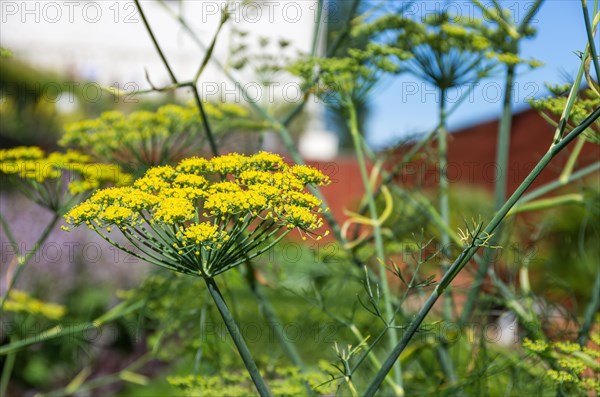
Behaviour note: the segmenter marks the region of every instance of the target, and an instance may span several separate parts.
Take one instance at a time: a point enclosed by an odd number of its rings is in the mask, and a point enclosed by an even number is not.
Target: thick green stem
[[[397,343],[398,339],[397,330],[393,327],[394,323],[394,313],[391,301],[390,291],[387,276],[387,269],[385,265],[385,253],[380,221],[378,215],[372,188],[365,161],[362,138],[358,129],[358,122],[356,110],[354,103],[350,102],[348,105],[349,117],[349,126],[364,187],[373,226],[376,253],[379,260],[379,278],[382,290],[384,301],[384,307],[386,318],[386,324],[391,327],[388,331],[389,335],[388,341],[391,350]],[[398,391],[400,395],[404,395],[402,380],[402,369],[399,361],[394,367],[394,382],[401,388]]]
[[[523,194],[528,189],[538,176],[556,155],[575,139],[588,127],[600,117],[600,108],[598,108],[566,137],[551,146],[551,147],[525,179],[483,230],[475,238],[471,245],[465,248],[452,264],[449,270],[445,273],[436,287],[416,316],[407,328],[400,341],[393,349],[380,370],[370,384],[364,395],[368,397],[373,397],[386,376],[402,352],[406,347],[437,300],[452,281],[476,253],[485,238],[493,233],[509,211]]]
[[[504,91],[503,108],[498,132],[496,148],[496,164],[499,170],[499,176],[495,183],[495,210],[497,211],[506,200],[506,196],[509,165],[508,161],[509,157],[510,137],[513,116],[512,107],[512,89],[516,73],[516,69],[514,65],[507,65]],[[484,279],[491,263],[492,249],[487,249],[484,253],[482,262],[478,268],[475,279],[469,290],[460,319],[460,324],[465,324],[471,315],[478,297]],[[500,241],[501,232],[499,229],[492,238],[491,245],[494,246],[498,245]],[[517,47],[512,50],[517,52]]]
[[[560,175],[559,180],[564,183],[568,180],[572,173],[577,160],[585,144],[586,140],[584,137],[579,137],[572,152],[571,153]]]
[[[6,396],[6,393],[14,365],[16,357],[17,352],[12,352],[6,356],[0,379],[0,396]]]
[[[206,278],[205,281],[209,291],[225,324],[252,379],[259,393],[263,397],[272,395],[267,385],[261,375],[247,346],[235,321],[225,302],[223,297],[216,283],[213,278]]]
[[[282,324],[269,301],[262,292],[258,284],[254,275],[254,270],[249,260],[247,263],[247,280],[250,287],[251,291],[259,303],[261,311],[267,323],[274,326],[274,334],[284,351],[293,363],[303,371],[305,370],[305,365],[296,348],[285,335],[281,326]]]
[[[596,162],[588,166],[582,168],[572,174],[565,180],[558,179],[554,181],[548,183],[535,189],[521,198],[518,203],[520,205],[527,203],[544,195],[552,191],[562,187],[576,180],[581,179],[594,173],[600,170],[600,162]]]
[[[594,40],[594,28],[591,23],[590,20],[587,7],[587,0],[581,0],[583,15],[586,28],[586,32],[590,49],[590,53],[592,58],[592,62],[596,71],[596,77],[600,84],[600,66],[598,56],[596,50],[596,46]],[[594,7],[594,11],[596,11],[596,7]]]
[[[68,336],[72,337],[77,334],[91,330],[98,329],[104,324],[111,322],[139,309],[145,305],[145,301],[141,300],[130,303],[122,303],[116,306],[93,321],[71,326],[57,325],[41,332],[31,337],[13,342],[6,345],[0,346],[0,356],[19,351],[25,348],[45,341]]]
[[[585,311],[583,323],[579,331],[578,342],[581,346],[585,345],[589,337],[589,333],[600,308],[600,270],[597,270],[591,299]]]
[[[437,132],[438,145],[439,177],[439,196],[440,215],[442,223],[450,227],[449,185],[447,170],[448,170],[448,147],[447,143],[448,133],[446,126],[447,119],[446,106],[446,89],[440,89],[439,126]],[[446,341],[442,339],[436,350],[437,355],[444,373],[452,385],[455,384],[457,380]],[[441,233],[441,248],[442,256],[441,267],[443,272],[448,271],[450,254],[450,236],[446,228],[442,228]],[[452,315],[453,301],[452,296],[449,292],[445,298],[443,304],[443,316],[445,322],[452,322]]]

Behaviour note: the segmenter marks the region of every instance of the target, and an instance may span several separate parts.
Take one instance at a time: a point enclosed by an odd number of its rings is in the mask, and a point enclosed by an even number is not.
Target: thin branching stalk
[[[600,170],[600,160],[588,166],[582,168],[570,175],[567,179],[563,180],[560,178],[546,184],[535,189],[521,198],[517,203],[517,205],[521,205],[530,202],[552,191],[562,187],[572,182],[586,177]]]
[[[269,301],[264,295],[258,285],[255,275],[255,271],[250,260],[246,261],[247,267],[247,272],[246,277],[251,291],[258,301],[263,315],[269,324],[276,324],[281,325],[281,321],[278,317],[273,307]],[[293,364],[300,368],[301,372],[305,370],[305,364],[296,348],[284,334],[282,327],[276,326],[274,332],[275,336],[279,342],[287,356],[289,357]]]
[[[502,114],[500,121],[497,138],[496,149],[496,165],[500,172],[498,177],[495,182],[494,207],[496,211],[502,206],[506,199],[506,195],[509,165],[509,159],[510,137],[513,116],[512,105],[512,99],[513,87],[516,71],[515,65],[507,65],[506,73]],[[483,256],[483,260],[477,271],[475,278],[468,292],[463,308],[460,319],[460,324],[465,324],[470,317],[474,308],[482,286],[485,277],[491,263],[492,249],[486,249]],[[500,241],[501,229],[499,229],[493,237],[492,246],[498,245]]]
[[[228,308],[218,287],[213,278],[205,278],[208,289],[231,336],[246,367],[261,397],[271,396],[271,393],[261,374],[256,365],[252,356],[231,313]]]
[[[587,36],[590,49],[590,52],[592,59],[596,72],[596,78],[600,84],[600,65],[598,55],[596,49],[596,44],[594,40],[594,28],[591,23],[587,7],[587,0],[581,0],[582,9],[583,13]],[[597,9],[597,1],[594,7],[594,13]]]
[[[72,337],[75,335],[92,330],[98,329],[103,325],[123,317],[141,308],[145,305],[145,301],[140,300],[128,303],[125,302],[116,306],[93,321],[70,326],[58,325],[52,327],[30,337],[13,342],[6,345],[0,346],[0,356],[19,351],[25,348],[36,344],[66,336]]]
[[[6,396],[7,388],[10,380],[16,357],[17,352],[10,352],[5,359],[4,364],[0,378],[0,396]],[[12,342],[12,337],[11,340]]]
[[[0,303],[0,312],[2,312],[5,303],[8,297],[10,292],[19,279],[24,269],[32,258],[34,257],[45,242],[58,222],[62,215],[62,211],[56,211],[51,220],[45,228],[31,250],[27,252],[24,256],[21,256],[18,246],[15,244],[15,249],[18,259],[17,264],[17,268],[13,276],[8,280],[7,278],[7,286],[5,291],[2,295]],[[8,224],[6,225],[4,230],[9,230]]]
[[[149,24],[145,14],[138,0],[134,0],[138,11],[142,19],[144,25],[147,31],[148,32],[157,52],[166,68],[171,80],[173,84],[177,84],[178,80],[177,79],[158,42]]]
[[[482,231],[476,233],[471,244],[464,249],[441,279],[438,284],[416,316],[407,328],[400,341],[390,354],[368,387],[364,395],[368,397],[373,397],[386,376],[402,352],[406,347],[435,303],[451,282],[477,252],[481,245],[485,243],[486,236],[491,236],[509,211],[523,194],[556,155],[575,139],[587,128],[600,117],[600,108],[597,109],[569,134],[560,141],[552,145],[550,149],[541,159],[530,173]]]
[[[380,222],[370,181],[365,162],[365,158],[363,150],[363,141],[358,128],[358,122],[355,104],[350,100],[347,107],[349,112],[349,126],[363,183],[365,189],[365,193],[373,226],[373,230],[376,254],[379,260],[379,279],[383,294],[386,326],[390,326],[388,340],[390,349],[394,347],[398,341],[397,331],[394,327],[394,313],[392,305],[391,296],[387,275],[387,269],[385,265],[385,253]],[[399,361],[394,367],[394,381],[400,388],[394,391],[399,395],[404,395],[402,379],[402,369]]]
[[[439,127],[437,131],[438,156],[439,176],[439,191],[440,199],[439,203],[440,209],[439,211],[442,223],[450,227],[449,185],[447,173],[448,169],[448,147],[447,145],[448,133],[446,126],[447,119],[446,108],[446,91],[443,87],[439,92],[440,93],[439,116]],[[452,361],[448,350],[448,346],[445,340],[441,339],[440,346],[435,350],[440,361],[440,365],[451,384],[455,384],[457,380]],[[442,257],[441,268],[444,273],[448,270],[450,257],[450,237],[446,228],[442,228],[441,233],[441,249]],[[445,322],[451,322],[453,317],[452,315],[453,301],[451,293],[448,293],[445,297],[443,304],[443,317]]]
[[[151,38],[156,50],[169,74],[172,84],[178,87],[191,87],[194,95],[194,98],[198,107],[199,112],[204,125],[206,134],[213,153],[217,152],[217,149],[213,133],[208,123],[206,114],[196,86],[198,80],[210,56],[204,60],[199,68],[193,81],[187,84],[180,84],[173,71],[160,46],[157,41],[153,31],[149,24],[138,0],[134,0],[145,27]],[[214,46],[219,33],[225,21],[222,19],[218,29],[213,40],[212,46]],[[212,48],[210,52],[212,53]]]
[[[600,270],[597,270],[596,273],[594,285],[592,290],[592,294],[591,299],[587,306],[585,311],[584,316],[583,322],[579,330],[578,337],[578,342],[582,347],[586,344],[589,338],[589,334],[592,327],[594,323],[595,318],[600,309]]]

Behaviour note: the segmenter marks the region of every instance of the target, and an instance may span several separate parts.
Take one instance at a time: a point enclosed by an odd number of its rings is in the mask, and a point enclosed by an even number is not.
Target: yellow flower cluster
[[[66,313],[66,308],[61,305],[45,302],[34,298],[27,294],[26,292],[18,290],[11,290],[7,300],[4,304],[4,309],[7,311],[29,313],[35,315],[40,315],[52,320],[57,320],[63,317]]]
[[[89,150],[95,158],[129,167],[150,166],[169,163],[186,156],[186,154],[200,149],[204,141],[203,125],[198,110],[194,105],[182,106],[171,104],[161,107],[154,112],[144,111],[137,111],[128,115],[115,111],[104,112],[99,118],[81,121],[67,125],[64,134],[59,143],[63,146]],[[246,126],[249,115],[246,109],[238,105],[215,105],[207,103],[204,109],[209,118],[214,133],[218,135],[237,124]]]
[[[178,237],[183,237],[184,241],[198,245],[210,245],[213,243],[226,242],[229,238],[227,232],[219,230],[217,226],[208,222],[204,222],[199,224],[194,224],[186,228],[183,233],[179,233]],[[218,244],[216,248],[221,248]]]
[[[98,188],[107,184],[124,185],[131,183],[132,176],[123,172],[119,166],[112,164],[95,163],[90,156],[71,150],[64,152],[54,152],[46,155],[44,151],[38,147],[17,147],[9,149],[0,150],[0,172],[13,177],[17,177],[17,181],[27,194],[40,204],[50,207],[55,207],[59,204],[60,198],[63,194],[62,190],[63,182],[68,182],[68,190],[71,195],[78,195]],[[41,188],[39,184],[53,185]]]
[[[523,341],[523,347],[544,359],[550,356],[554,359],[557,366],[547,372],[548,377],[558,385],[567,384],[571,387],[580,391],[582,395],[595,391],[596,393],[600,393],[600,382],[598,382],[600,371],[600,365],[597,360],[599,356],[597,346],[586,346],[582,348],[578,343],[566,341],[547,342],[543,340],[539,340],[533,341],[526,338]],[[600,337],[596,336],[592,332],[591,338],[594,343],[600,342]]]
[[[65,214],[66,224],[74,226],[86,224],[114,245],[118,245],[104,234],[102,229],[109,231],[111,226],[116,226],[142,254],[135,255],[150,262],[185,273],[211,277],[240,263],[244,258],[258,255],[264,248],[264,243],[274,236],[277,240],[294,228],[320,239],[315,230],[322,226],[320,200],[304,190],[309,185],[327,185],[330,179],[317,170],[306,166],[288,166],[279,155],[262,152],[251,156],[234,153],[208,159],[196,157],[182,160],[176,167],[160,166],[151,168],[130,187],[108,188],[97,192],[89,199]]]
[[[548,370],[548,376],[555,381],[559,383],[571,383],[578,382],[579,379],[577,377],[566,371],[560,371],[554,370],[550,369],[552,370]]]
[[[528,338],[524,338],[523,343],[523,347],[533,352],[539,353],[543,352],[547,350],[549,346],[548,343],[543,340],[539,340],[533,341]]]

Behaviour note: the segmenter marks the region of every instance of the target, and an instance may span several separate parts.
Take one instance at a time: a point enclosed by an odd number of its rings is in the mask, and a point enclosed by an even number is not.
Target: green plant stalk
[[[272,305],[262,292],[257,283],[251,263],[247,260],[247,280],[250,287],[251,291],[258,301],[263,315],[269,324],[281,324],[281,323]],[[285,352],[292,362],[295,365],[303,371],[305,370],[305,364],[294,345],[288,339],[283,332],[282,327],[276,326],[274,329],[274,334]]]
[[[150,26],[138,0],[134,0],[138,11],[142,19],[144,25],[146,29],[150,36],[156,50],[166,68],[171,80],[173,84],[177,84],[177,79],[164,54]]]
[[[585,311],[584,315],[584,319],[582,325],[579,330],[578,337],[578,342],[580,346],[584,346],[588,340],[590,331],[594,323],[595,317],[600,309],[600,270],[597,270],[594,285],[592,291],[592,296],[590,301]]]
[[[314,301],[309,301],[316,306],[326,315],[336,322],[345,327],[348,328],[355,337],[358,345],[363,344],[367,352],[366,355],[375,370],[381,367],[381,362],[375,353],[370,354],[371,350],[370,344],[365,341],[367,340],[354,323],[343,318],[328,310],[320,299],[316,305]],[[384,379],[388,384],[396,393],[402,389],[399,386],[395,384],[393,380],[389,376]],[[349,373],[353,373],[356,368],[355,366]],[[381,338],[381,336],[377,338],[374,344]]]
[[[78,386],[77,389],[68,393],[67,389],[69,386],[55,390],[46,393],[36,394],[36,397],[63,397],[67,395],[71,395],[78,393],[87,392],[97,388],[109,385],[126,380],[125,378],[129,378],[130,376],[124,376],[124,374],[130,374],[148,362],[152,358],[148,355],[144,355],[121,371],[107,375],[94,378]]]
[[[379,197],[381,190],[381,186],[385,185],[389,185],[392,190],[403,197],[407,198],[413,207],[417,209],[422,205],[430,214],[434,220],[446,233],[451,234],[452,232],[449,226],[445,223],[439,221],[440,217],[436,209],[427,202],[423,197],[420,204],[409,194],[395,184],[391,184],[398,173],[402,171],[404,165],[412,161],[417,154],[437,136],[440,125],[438,125],[427,134],[425,138],[414,144],[411,148],[393,168],[389,172],[384,169],[381,170],[382,180],[380,186],[376,189],[374,194],[375,198]],[[471,85],[468,89],[449,110],[445,112],[446,118],[454,112],[462,102],[466,99],[473,88]],[[359,214],[363,215],[368,209],[368,202],[363,199],[364,203],[359,210]],[[365,151],[372,161],[375,161],[375,154],[368,150]],[[366,239],[356,245],[356,249],[361,246],[370,239]],[[358,237],[358,227],[354,232],[353,241]]]
[[[267,385],[261,375],[247,346],[235,321],[225,302],[221,293],[216,283],[213,278],[205,278],[208,289],[226,326],[251,377],[256,388],[261,396],[262,397],[271,396],[271,393]]]
[[[581,179],[598,171],[600,171],[600,162],[596,162],[581,169],[572,174],[565,180],[558,179],[554,181],[548,183],[535,189],[529,193],[525,195],[518,201],[518,205],[524,204],[531,201],[536,199],[552,191],[562,187],[576,180]]]
[[[190,86],[197,106],[204,126],[206,135],[208,139],[211,150],[214,156],[217,156],[219,152],[216,143],[215,139],[206,114],[204,108],[203,104],[198,91],[197,86],[194,84]]]
[[[390,290],[387,277],[387,269],[385,265],[385,254],[382,233],[372,189],[369,178],[365,161],[365,156],[363,150],[363,144],[360,133],[358,129],[358,120],[355,106],[353,102],[349,100],[347,106],[349,113],[349,126],[363,183],[371,217],[373,224],[373,232],[375,240],[375,247],[377,255],[379,259],[379,280],[381,285],[384,301],[384,308],[386,317],[386,326],[393,327],[388,330],[389,334],[388,341],[390,349],[394,347],[398,342],[397,330],[393,328],[394,324],[394,313],[391,300]],[[400,396],[404,395],[401,365],[399,361],[394,367],[394,381],[401,389],[396,391]]]
[[[509,159],[510,137],[513,116],[512,107],[512,89],[515,79],[516,69],[516,65],[507,65],[506,74],[502,114],[498,131],[496,147],[496,164],[500,171],[499,177],[495,182],[495,210],[497,211],[506,200],[507,183],[509,166],[508,159]],[[491,263],[491,249],[485,249],[482,262],[478,267],[474,281],[469,290],[467,296],[459,321],[461,325],[465,324],[471,316],[478,298],[483,282]],[[493,236],[490,244],[493,246],[499,245],[501,238],[501,229],[499,228]],[[514,48],[516,54],[517,48]]]
[[[0,381],[0,396],[6,396],[6,393],[14,365],[16,357],[17,352],[9,353],[5,359],[4,365],[1,376]]]
[[[52,231],[61,217],[62,211],[58,211],[54,213],[53,217],[40,236],[34,245],[32,250],[28,251],[26,255],[22,256],[18,253],[19,257],[16,271],[12,278],[7,281],[7,287],[1,298],[0,305],[0,312],[3,311],[4,304],[7,299],[10,292],[20,277],[24,269],[32,258],[33,258],[49,236]],[[17,251],[18,252],[18,247],[16,247]]]
[[[584,72],[585,66],[585,62],[582,61],[570,91],[565,108],[564,109],[559,122],[555,130],[554,141],[556,143],[560,141],[568,124],[571,111],[575,101],[579,94],[579,89]],[[590,47],[588,43],[581,60],[585,60],[589,54],[589,49]]]
[[[399,356],[406,347],[435,303],[450,283],[476,253],[483,241],[480,237],[476,237],[472,243],[461,252],[449,269],[443,276],[438,284],[416,316],[407,328],[400,341],[391,352],[380,370],[367,388],[364,396],[372,397],[376,392]],[[479,235],[488,236],[492,234],[518,200],[555,156],[582,133],[587,127],[600,117],[600,108],[598,108],[570,133],[560,141],[552,145],[548,151],[491,220]]]
[[[560,175],[559,180],[563,182],[569,179],[573,171],[575,164],[580,153],[584,146],[586,141],[584,137],[579,137],[572,152],[571,153]]]
[[[597,53],[596,48],[594,41],[594,34],[592,24],[591,24],[587,8],[587,0],[581,0],[582,9],[583,13],[586,30],[592,61],[594,65],[598,82],[600,83],[600,66]],[[594,7],[594,12],[596,12],[597,6],[597,1]]]
[[[135,0],[136,7],[141,17],[145,27],[150,36],[155,48],[161,59],[170,77],[172,84],[178,88],[181,87],[191,87],[205,128],[205,132],[209,141],[211,148],[215,153],[216,149],[216,145],[212,131],[209,126],[205,112],[196,85],[197,80],[200,76],[209,57],[202,63],[193,81],[188,84],[180,84],[173,71],[160,46],[157,41],[153,31],[149,24],[138,0]],[[222,21],[214,37],[212,45],[214,45],[224,21]],[[212,47],[210,51],[212,54]]]
[[[516,204],[506,216],[511,216],[519,213],[526,212],[537,211],[555,207],[560,206],[567,204],[580,204],[584,202],[584,198],[582,194],[578,193],[574,193],[570,194],[566,194],[558,196],[545,199],[541,199],[524,204]]]
[[[448,132],[446,126],[447,119],[445,94],[447,93],[445,89],[440,89],[439,123],[439,127],[437,131],[439,172],[439,189],[440,199],[439,203],[440,209],[439,213],[442,223],[450,228],[449,183],[447,175],[448,163],[448,148],[447,144]],[[455,384],[457,380],[452,361],[448,349],[448,345],[444,339],[441,339],[439,348],[436,351],[441,366],[450,383]],[[442,256],[441,267],[444,272],[448,270],[449,265],[448,261],[450,257],[450,237],[445,227],[441,231]],[[452,294],[449,292],[446,296],[443,303],[443,316],[445,322],[452,322],[452,311],[453,303]]]
[[[273,124],[273,128],[280,136],[287,150],[296,164],[303,165],[305,163],[294,143],[291,134],[287,128],[295,116],[299,114],[306,100],[304,100],[287,116],[281,122],[276,119],[254,101],[248,100],[248,104],[267,121]],[[174,14],[171,9],[161,1],[161,3],[173,18],[175,18],[201,48],[205,48],[205,46],[183,18]],[[323,215],[329,224],[336,239],[343,244],[347,240],[342,236],[340,226],[330,212],[324,212]],[[245,99],[248,99],[248,95],[242,84],[238,84],[238,80],[216,59],[213,57],[210,59],[224,74],[227,79],[236,84]],[[313,194],[322,201],[322,209],[327,208],[327,202],[319,189],[311,186],[310,189]],[[328,51],[329,54],[333,53],[341,43],[342,40],[338,40],[334,46]],[[353,11],[358,6],[359,0],[353,0]],[[353,260],[357,265],[360,262],[354,257]],[[339,37],[346,37],[347,33]]]
[[[145,302],[141,300],[128,305],[124,302],[114,307],[110,310],[91,322],[87,322],[72,326],[56,325],[31,337],[13,342],[6,345],[0,346],[0,356],[19,351],[29,346],[49,340],[55,339],[66,336],[70,336],[93,329],[99,329],[102,325],[120,318],[144,306]]]
[[[425,138],[419,141],[414,145],[411,148],[393,168],[389,172],[382,168],[381,171],[382,177],[382,181],[373,194],[376,200],[381,193],[381,186],[391,186],[392,191],[396,186],[395,184],[391,185],[395,178],[403,169],[404,165],[412,161],[417,154],[423,148],[432,141],[437,134],[437,129],[440,127],[437,127],[429,133]],[[368,200],[362,200],[363,203],[359,209],[358,213],[363,216],[368,209]],[[355,228],[352,240],[356,240],[358,238],[359,228]],[[368,155],[371,160],[375,160],[375,155],[367,150]],[[361,246],[365,240],[359,244],[355,247],[357,248]]]

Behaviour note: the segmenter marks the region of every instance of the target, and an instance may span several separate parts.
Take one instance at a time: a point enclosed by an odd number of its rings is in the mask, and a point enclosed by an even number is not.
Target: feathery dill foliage
[[[570,85],[555,86],[547,85],[547,87],[554,96],[530,101],[531,106],[539,112],[542,117],[552,125],[556,127],[558,123],[557,121],[562,114],[568,100],[568,94],[571,89]],[[581,91],[574,101],[569,118],[569,125],[570,129],[582,122],[590,114],[596,109],[600,107],[600,94],[592,88],[588,88]],[[586,140],[593,143],[600,144],[600,120],[596,120],[593,124],[584,131],[582,135]]]
[[[279,155],[262,152],[251,157],[234,153],[209,159],[195,157],[182,160],[176,167],[158,166],[150,169],[130,187],[112,188],[98,191],[91,198],[72,209],[65,215],[66,223],[76,226],[85,224],[113,245],[146,261],[181,273],[211,278],[260,254],[282,239],[291,230],[296,229],[317,239],[322,237],[314,231],[322,226],[320,200],[305,191],[306,185],[327,185],[330,179],[314,168],[298,165],[288,166]],[[139,252],[132,252],[108,236],[113,228],[118,229]]]
[[[115,163],[127,169],[135,169],[172,163],[201,150],[206,144],[202,120],[195,105],[182,106],[170,104],[161,107],[154,112],[146,111],[136,111],[128,115],[115,111],[104,112],[99,118],[86,120],[70,124],[65,127],[65,133],[59,142],[61,146],[85,150],[98,159]],[[265,128],[264,124],[251,120],[248,110],[236,104],[212,104],[207,102],[204,109],[210,121],[214,133],[218,136],[236,129],[254,129]]]
[[[118,165],[93,162],[91,157],[76,151],[70,150],[64,153],[58,152],[47,154],[39,147],[17,147],[9,149],[0,150],[0,173],[5,174],[22,193],[33,201],[45,207],[56,210],[73,203],[92,190],[111,184],[119,186],[128,184],[133,180],[130,174],[124,173]]]

